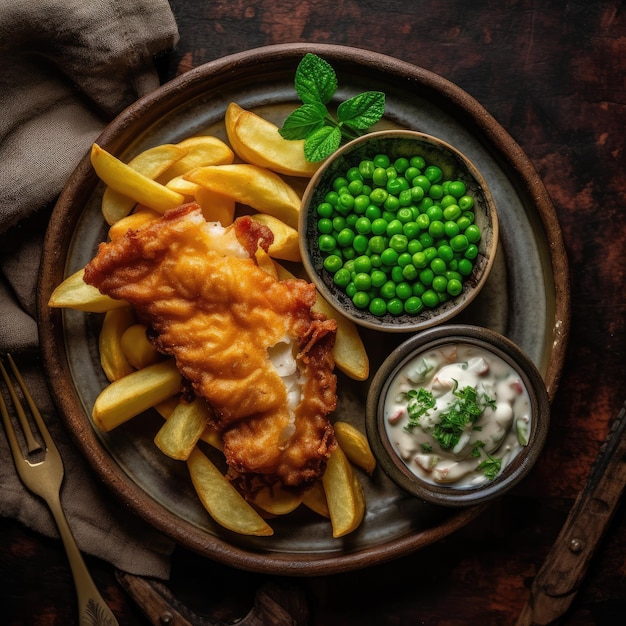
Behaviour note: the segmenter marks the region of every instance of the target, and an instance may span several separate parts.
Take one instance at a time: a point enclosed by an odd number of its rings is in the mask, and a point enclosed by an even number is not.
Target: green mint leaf
[[[337,114],[339,121],[353,128],[364,130],[368,129],[382,117],[385,107],[385,94],[381,92],[371,91],[367,91],[351,98],[340,104],[337,110]]]
[[[339,127],[328,126],[324,126],[311,134],[305,141],[304,150],[305,158],[310,162],[317,162],[323,160],[337,150],[341,141],[341,131]]]
[[[314,54],[307,53],[300,62],[297,68],[294,81],[296,91],[304,104],[312,104],[319,103],[326,104],[330,101],[338,86],[335,71],[329,63]]]
[[[320,103],[302,105],[291,113],[285,120],[279,132],[282,137],[289,140],[296,140],[303,139],[320,128],[324,125],[327,111],[326,107]]]

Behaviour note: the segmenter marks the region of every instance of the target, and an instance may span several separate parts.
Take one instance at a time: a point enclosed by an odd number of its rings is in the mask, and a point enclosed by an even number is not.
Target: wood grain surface
[[[336,576],[288,580],[236,571],[179,550],[175,555],[170,591],[193,612],[207,620],[232,623],[250,613],[258,589],[267,584],[295,586],[304,599],[312,626],[420,625],[512,624],[524,606],[533,580],[558,533],[625,398],[624,369],[626,353],[626,5],[621,1],[451,0],[443,2],[381,0],[171,0],[182,38],[175,52],[159,61],[163,81],[213,59],[259,46],[291,42],[332,43],[371,49],[417,65],[451,80],[480,102],[517,141],[539,172],[554,203],[563,234],[570,264],[572,309],[570,341],[560,384],[553,406],[552,424],[545,452],[527,480],[465,528],[440,543],[390,563]],[[72,581],[60,543],[32,534],[14,521],[0,519],[0,624],[70,625],[76,622]],[[622,624],[626,610],[626,511],[620,506],[563,623],[569,626]],[[90,569],[122,625],[150,624],[105,563],[87,558]]]

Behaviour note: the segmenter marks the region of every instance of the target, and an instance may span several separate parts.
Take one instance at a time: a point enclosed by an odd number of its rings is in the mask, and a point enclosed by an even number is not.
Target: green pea
[[[443,191],[444,189],[444,194],[439,203],[443,210],[449,206],[456,204],[456,198],[450,194],[446,194],[445,191],[443,184],[442,186]]]
[[[450,262],[454,257],[454,252],[451,246],[445,244],[437,247],[437,254],[439,258],[443,260],[446,264]]]
[[[438,184],[432,184],[428,192],[429,197],[430,197],[434,200],[438,200],[442,198],[444,194],[442,186]]]
[[[467,189],[465,183],[459,180],[455,181],[452,181],[449,183],[448,190],[449,193],[456,198],[459,199],[466,194]]]
[[[422,170],[426,167],[426,163],[423,157],[418,155],[417,155],[410,158],[410,166],[415,167],[421,170]]]
[[[378,270],[373,270],[371,273],[371,283],[373,287],[379,288],[387,282],[387,276],[384,271]]]
[[[369,160],[364,160],[359,163],[358,169],[363,179],[369,180],[372,178],[373,172],[375,168],[373,161]]]
[[[391,237],[394,235],[403,233],[403,224],[398,219],[394,219],[388,223],[386,231],[387,236]]]
[[[366,255],[360,255],[353,260],[354,271],[358,273],[369,273],[372,268],[371,258]]]
[[[439,221],[440,220],[431,221],[431,222],[428,228],[428,232],[434,239],[440,238],[445,235],[445,228],[443,222]]]
[[[354,284],[358,291],[367,291],[372,287],[371,277],[369,273],[363,272],[358,272],[353,279]]]
[[[396,285],[396,295],[400,300],[405,300],[412,296],[412,289],[408,282],[401,282]]]
[[[389,194],[383,204],[384,209],[391,212],[396,212],[400,207],[400,201],[396,196]]]
[[[391,269],[391,273],[390,274],[391,278],[396,284],[400,283],[404,281],[404,277],[402,273],[402,269],[403,268],[398,265],[394,265]]]
[[[336,246],[336,242],[335,238],[328,234],[322,234],[318,239],[318,245],[320,250],[324,252],[329,252],[333,250]]]
[[[480,230],[476,225],[472,224],[465,229],[464,233],[470,243],[477,243],[480,239],[481,235]]]
[[[407,223],[412,220],[413,216],[412,212],[409,208],[403,207],[398,210],[396,214],[397,218],[403,225]]]
[[[430,189],[431,183],[427,177],[423,175],[417,175],[412,181],[413,186],[421,187],[424,193],[427,193]]]
[[[384,250],[381,254],[381,259],[384,265],[389,266],[394,266],[396,263],[399,255],[397,251],[389,247]]]
[[[419,236],[419,240],[422,244],[424,248],[425,248],[429,247],[433,245],[434,241],[433,237],[427,232],[422,232]]]
[[[411,191],[410,189],[402,189],[398,196],[398,200],[401,207],[409,207],[413,202]]]
[[[430,219],[427,214],[423,213],[420,213],[416,218],[416,222],[420,229],[421,230],[426,231],[428,228],[430,224]]]
[[[416,268],[423,269],[428,265],[428,261],[424,252],[422,251],[418,251],[412,255],[412,263]]]
[[[418,208],[421,213],[426,213],[427,209],[433,206],[434,202],[432,198],[425,196],[418,204]]]
[[[379,297],[375,297],[370,301],[369,306],[369,312],[378,317],[384,316],[387,312],[387,304],[384,299]]]
[[[443,209],[443,216],[446,221],[453,221],[458,219],[461,215],[461,211],[460,207],[456,204],[451,204]]]
[[[419,274],[419,279],[422,284],[429,287],[432,283],[434,276],[432,269],[428,268],[424,268]]]
[[[386,169],[388,180],[392,180],[398,177],[398,173],[395,168],[391,165],[390,166],[386,168]]]
[[[361,291],[357,290],[352,296],[352,301],[355,306],[360,309],[364,309],[368,307],[370,300],[370,296],[365,291]]]
[[[404,303],[404,310],[407,314],[412,315],[419,313],[422,310],[424,306],[422,301],[419,297],[415,296],[410,296]]]
[[[413,187],[411,187],[410,191],[412,202],[417,203],[423,200],[425,194],[424,190],[421,186],[415,185],[415,179],[412,180]]]
[[[359,179],[351,180],[347,188],[350,194],[355,197],[362,194],[363,186],[363,181]]]
[[[317,209],[317,213],[319,217],[324,218],[331,218],[333,214],[334,210],[333,206],[327,202],[323,202],[318,205]]]
[[[458,265],[458,271],[464,276],[468,276],[472,273],[473,267],[473,263],[468,259],[463,258],[459,260]]]
[[[447,287],[447,291],[452,297],[456,296],[460,294],[462,290],[462,282],[456,278],[448,279]]]
[[[447,269],[446,263],[442,258],[436,257],[430,261],[430,267],[435,275],[443,275]]]
[[[369,241],[370,250],[377,254],[381,254],[387,247],[387,239],[380,235],[374,235]]]
[[[467,216],[461,215],[456,221],[460,231],[462,232],[466,230],[472,223],[470,219]]]
[[[422,294],[421,299],[423,303],[426,307],[433,308],[439,305],[439,297],[435,291],[431,289],[429,289]]]
[[[419,244],[421,249],[421,244],[417,241],[415,239],[420,232],[420,228],[417,222],[413,221],[409,221],[403,224],[403,232],[409,240],[409,243],[414,242],[415,244]]]
[[[412,286],[413,294],[415,296],[421,297],[423,293],[424,293],[426,289],[424,285],[419,281],[415,281]]]
[[[361,217],[356,220],[355,226],[356,233],[364,235],[371,232],[371,221],[365,217]]]
[[[339,190],[343,188],[348,186],[348,179],[342,176],[338,176],[333,180],[332,187],[334,191],[339,192]]]
[[[474,244],[469,244],[466,249],[464,253],[464,258],[471,260],[474,260],[478,255],[478,247]]]
[[[332,233],[334,229],[332,220],[328,218],[320,218],[317,225],[319,232],[323,234],[328,234]]]
[[[380,286],[379,292],[381,296],[387,300],[389,300],[395,297],[396,290],[396,286],[395,282],[391,280],[387,280],[384,284]]]
[[[404,173],[405,178],[410,181],[411,181],[422,172],[419,169],[414,167],[410,165],[406,170]]]
[[[395,160],[393,165],[396,170],[401,174],[405,174],[403,173],[408,169],[410,164],[408,159],[404,157],[400,157]]]
[[[375,167],[372,177],[372,181],[376,186],[383,187],[387,186],[388,177],[387,170],[382,167]]]
[[[450,247],[456,252],[462,252],[467,250],[469,243],[467,237],[463,234],[458,234],[450,239]]]
[[[337,233],[337,242],[340,246],[345,247],[352,245],[355,237],[355,232],[351,229],[346,227]]]
[[[387,310],[390,314],[395,315],[399,315],[403,313],[404,309],[404,305],[403,301],[398,298],[393,298],[387,302]]]
[[[353,259],[355,258],[356,254],[356,252],[352,246],[342,248],[342,254],[344,258],[348,260]]]
[[[357,180],[362,182],[363,178],[363,177],[358,167],[352,167],[347,170],[345,178],[350,182],[354,182],[353,181]]]
[[[343,262],[340,256],[332,254],[324,259],[323,265],[326,270],[333,274],[335,274],[338,270],[342,268]]]
[[[365,217],[366,217],[372,221],[381,217],[382,213],[380,208],[368,202],[368,205],[364,213]],[[369,195],[368,198],[369,201]]]
[[[346,287],[351,280],[350,270],[349,272],[346,268],[341,268],[334,274],[333,279],[334,283],[340,287]]]
[[[465,195],[458,199],[458,204],[460,208],[464,211],[472,209],[472,208],[474,204],[474,200],[471,196]]]
[[[424,175],[429,179],[431,183],[438,183],[443,179],[443,173],[440,167],[433,165],[429,165],[424,171]]]
[[[394,249],[399,253],[405,251],[408,245],[408,240],[405,234],[397,233],[391,236],[389,242],[389,247]],[[389,228],[387,232],[389,233]]]
[[[428,207],[425,212],[431,221],[441,221],[443,218],[443,211],[440,206],[436,205],[431,205],[433,206]]]
[[[402,268],[412,263],[412,255],[408,252],[404,252],[400,253],[398,259],[397,264]]]
[[[388,155],[382,154],[378,154],[374,157],[373,161],[376,167],[380,167],[387,168],[390,166],[390,159]]]
[[[338,197],[336,209],[344,215],[353,210],[354,206],[354,197],[349,194],[343,194]]]
[[[460,229],[455,221],[449,220],[444,223],[444,228],[446,238],[452,238],[459,234]]]
[[[410,189],[408,181],[404,177],[398,176],[388,180],[386,186],[387,192],[394,195],[398,195],[404,190],[408,190]]]
[[[356,195],[354,199],[354,212],[360,215],[364,214],[370,204],[370,200],[368,195]]]
[[[387,198],[389,193],[383,188],[375,188],[370,194],[370,202],[376,206],[382,206]]]
[[[405,265],[402,269],[402,273],[403,277],[406,281],[413,281],[417,278],[418,274],[418,270],[414,264],[410,263]]]
[[[356,252],[361,254],[364,253],[367,249],[369,241],[367,236],[363,234],[357,234],[354,239],[352,246]]]
[[[438,275],[433,278],[432,287],[433,290],[439,293],[446,291],[447,287],[448,281],[446,277],[442,275]]]

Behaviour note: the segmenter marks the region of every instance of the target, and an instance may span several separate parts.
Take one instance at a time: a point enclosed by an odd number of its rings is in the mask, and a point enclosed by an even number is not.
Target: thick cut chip
[[[108,234],[110,240],[118,239],[126,234],[130,230],[136,229],[149,222],[159,218],[160,214],[144,207],[137,209],[129,215],[120,219],[110,226]]]
[[[303,501],[303,496],[302,492],[295,492],[292,490],[288,490],[277,484],[271,487],[267,486],[260,489],[251,500],[253,504],[263,511],[272,515],[284,515],[289,513],[296,509]]]
[[[127,358],[122,347],[122,336],[129,327],[135,323],[135,315],[131,306],[108,311],[105,315],[99,336],[99,350],[101,366],[109,381],[112,382],[133,372],[134,368]]]
[[[189,171],[202,166],[231,164],[234,160],[234,153],[228,145],[218,138],[214,136],[192,136],[176,144],[179,149],[184,150],[185,154],[182,158],[173,164],[169,169],[165,171],[160,182],[166,182],[171,179],[183,175]]]
[[[199,186],[194,193],[194,198],[201,207],[203,216],[207,222],[218,222],[225,226],[229,226],[234,221],[235,211],[235,200],[231,196],[227,196],[203,187]]]
[[[274,258],[284,260],[296,262],[301,261],[298,231],[274,216],[262,213],[252,214],[251,219],[268,227],[274,235],[274,239],[268,250],[269,255]]]
[[[269,214],[280,219],[293,228],[297,228],[301,202],[300,197],[293,188],[278,175],[267,169],[245,163],[237,164],[199,167],[185,175],[186,179],[223,195],[232,197],[235,201],[253,208],[260,212]]]
[[[135,369],[141,369],[162,360],[162,356],[154,347],[147,337],[147,327],[143,324],[134,324],[125,329],[121,337],[120,342],[122,350],[128,361]]]
[[[354,531],[360,524],[364,515],[363,493],[357,489],[357,484],[360,489],[360,483],[356,482],[352,466],[344,453],[339,446],[333,452],[330,457],[322,480],[327,499],[334,539],[341,537]]]
[[[352,463],[369,474],[372,474],[376,466],[376,461],[368,442],[367,438],[363,433],[350,423],[342,421],[337,421],[334,425],[335,434],[339,445]]]
[[[94,143],[91,152],[91,162],[94,169],[101,180],[111,188],[132,199],[136,202],[144,205],[160,213],[178,206],[184,202],[184,196],[160,184],[138,172]]]
[[[197,397],[192,403],[180,401],[172,413],[158,431],[154,441],[157,447],[166,455],[177,460],[184,460],[188,459],[205,429],[210,415],[205,401]]]
[[[95,425],[101,430],[107,432],[146,410],[162,402],[180,391],[182,378],[176,367],[173,359],[169,359],[134,372],[113,382],[102,390],[95,402],[92,413]]]
[[[303,495],[303,504],[316,513],[326,518],[330,517],[326,495],[323,487],[322,480],[315,482]]]
[[[68,277],[54,289],[49,299],[48,306],[55,308],[68,308],[88,312],[103,313],[112,309],[124,307],[128,307],[128,303],[122,300],[112,298],[103,294],[95,287],[84,282],[83,278],[84,274],[84,267]]]
[[[273,534],[273,530],[266,522],[243,497],[203,452],[196,447],[187,460],[187,466],[195,489],[202,504],[212,518],[219,524],[232,531],[240,534],[260,536],[269,536]]]
[[[129,161],[128,166],[144,176],[153,180],[157,178],[177,161],[184,157],[187,151],[173,144],[161,144],[144,151]],[[104,192],[101,207],[103,215],[108,224],[113,224],[130,214],[136,203],[134,199],[108,186]]]
[[[231,103],[227,108],[225,122],[228,138],[235,151],[241,159],[249,163],[270,169],[280,174],[291,176],[311,177],[319,167],[321,163],[312,163],[306,160],[304,153],[304,140],[287,140],[280,135],[278,127],[269,121],[258,115],[241,107],[235,103]]]

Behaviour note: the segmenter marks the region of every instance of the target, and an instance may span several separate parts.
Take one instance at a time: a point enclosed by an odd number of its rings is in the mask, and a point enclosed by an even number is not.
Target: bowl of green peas
[[[322,296],[337,310],[360,326],[387,332],[416,332],[448,320],[460,312],[475,298],[486,281],[493,264],[498,243],[498,220],[494,201],[485,181],[471,161],[451,145],[427,134],[405,130],[389,130],[369,133],[344,145],[326,160],[310,181],[304,193],[300,218],[300,245],[304,268]]]

